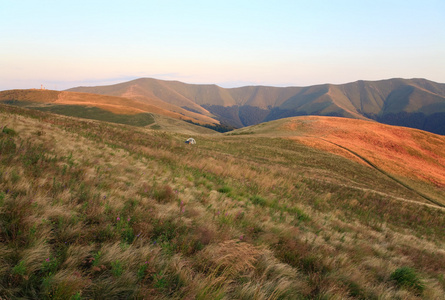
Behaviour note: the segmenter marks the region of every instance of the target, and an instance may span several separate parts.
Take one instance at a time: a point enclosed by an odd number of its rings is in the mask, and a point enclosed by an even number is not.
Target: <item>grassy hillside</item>
[[[357,119],[371,119],[385,124],[398,125],[421,129],[440,134],[445,134],[445,84],[436,83],[423,79],[393,79],[377,81],[359,81],[351,83],[338,85],[327,84],[304,87],[283,87],[251,86],[228,89],[224,89],[215,85],[205,85],[187,84],[176,81],[166,81],[147,78],[142,78],[136,80],[114,85],[99,87],[79,87],[69,91],[84,92],[126,97],[178,112],[183,109],[214,118],[227,125],[241,127],[258,124],[262,122],[295,116],[312,115],[345,117]]]
[[[282,119],[233,131],[230,135],[252,134],[266,136],[278,136],[288,139],[350,159],[375,169],[393,179],[395,184],[400,184],[409,189],[415,190],[425,201],[440,205],[445,207],[445,137],[414,129],[387,125],[369,121],[349,119],[345,118],[305,116],[305,117]],[[433,189],[432,197],[428,196]],[[411,188],[412,182],[416,188]]]
[[[81,87],[70,89],[67,91],[79,92],[83,92],[95,94],[120,96],[146,103],[168,110],[183,114],[191,111],[209,117],[213,116],[209,112],[196,103],[200,98],[196,95],[201,95],[201,99],[212,99],[213,95],[218,95],[218,91],[222,89],[214,85],[207,85],[202,87],[197,85],[190,85],[174,81],[170,82],[148,78],[144,78],[109,86],[93,87]],[[218,102],[221,103],[221,98],[217,96]]]
[[[97,97],[105,99],[115,98],[119,101],[132,101],[127,99],[117,97],[101,96],[90,94],[80,93],[62,92],[64,101],[60,101],[60,92],[55,91],[23,90],[10,91],[0,92],[0,103],[63,115],[68,116],[109,122],[113,123],[144,127],[148,127],[152,129],[192,134],[198,133],[203,134],[215,134],[219,131],[226,131],[230,129],[218,124],[201,124],[181,115],[171,117],[165,116],[172,114],[168,112],[164,115],[144,112],[131,106],[122,106],[122,110],[111,101],[95,101]],[[67,98],[71,99],[75,98],[77,101],[66,101]],[[155,108],[154,111],[159,112]]]
[[[134,99],[109,95],[60,91],[42,90],[29,89],[27,90],[9,90],[0,92],[0,102],[12,105],[21,106],[42,110],[50,111],[70,116],[83,117],[133,125],[137,125],[146,123],[147,116],[152,113],[163,115],[171,118],[187,120],[198,124],[209,125],[219,125],[218,121],[208,116],[203,115],[199,113],[182,109],[176,111],[174,107],[170,106],[163,108],[157,105],[148,103]]]
[[[391,178],[366,164],[292,140],[280,124],[266,124],[256,129],[245,129],[224,135],[194,135],[197,145],[188,145],[183,142],[190,135],[66,117],[16,107],[0,105],[0,231],[0,297],[7,299],[270,299],[441,299],[445,292],[445,211],[426,201],[418,193],[394,182]],[[431,196],[440,197],[442,189],[431,184]],[[422,186],[429,183],[411,179]]]

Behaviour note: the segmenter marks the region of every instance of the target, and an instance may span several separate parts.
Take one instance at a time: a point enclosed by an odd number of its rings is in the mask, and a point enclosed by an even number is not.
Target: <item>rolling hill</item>
[[[180,120],[164,119],[171,131],[153,130],[150,126],[140,127],[63,116],[0,103],[0,280],[0,299],[362,299],[441,299],[445,293],[445,233],[443,136],[413,129],[390,126],[368,121],[329,117],[307,116],[276,120],[222,134],[193,134],[198,144],[189,146],[183,142],[190,134],[182,131],[183,124]]]
[[[144,126],[152,123],[152,118],[150,114],[155,114],[186,121],[202,125],[218,125],[219,121],[199,113],[182,110],[175,111],[168,106],[162,107],[135,99],[106,95],[60,91],[28,89],[29,90],[9,90],[0,92],[0,102],[20,106],[24,106],[35,109],[54,112],[77,117],[85,117],[93,119],[99,119],[113,122]]]
[[[414,182],[416,187],[420,181],[427,184],[419,191],[420,185],[413,189],[424,199],[440,205],[445,205],[445,194],[439,191],[445,192],[445,137],[419,130],[403,127],[387,125],[365,120],[349,119],[335,117],[303,116],[277,120],[236,130],[229,135],[249,135],[286,138],[300,143],[350,159],[375,169],[406,188],[411,189],[410,184]],[[440,196],[431,198],[428,195],[433,185]]]
[[[218,119],[221,123],[238,128],[287,117],[306,115],[334,116],[361,119],[375,120],[382,123],[416,128],[439,134],[445,134],[445,84],[437,83],[423,79],[393,79],[377,81],[360,81],[339,85],[327,84],[305,87],[282,87],[251,86],[227,89],[214,85],[204,85],[188,84],[176,81],[166,81],[147,78],[144,78],[109,86],[87,87],[77,87],[68,91],[82,92],[131,98],[147,104],[153,105],[177,112],[187,110],[204,116]]]

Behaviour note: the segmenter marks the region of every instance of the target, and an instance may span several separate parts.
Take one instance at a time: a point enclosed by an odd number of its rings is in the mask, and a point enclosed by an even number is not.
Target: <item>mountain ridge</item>
[[[405,126],[429,131],[434,133],[445,134],[445,84],[438,83],[421,78],[406,79],[397,78],[374,81],[360,80],[344,84],[324,84],[302,87],[247,86],[234,88],[223,88],[213,84],[189,84],[178,81],[169,81],[150,78],[141,78],[109,86],[81,87],[72,88],[66,91],[84,92],[125,97],[147,103],[155,103],[159,106],[177,112],[185,109],[194,112],[216,119],[223,124],[235,127],[243,127],[291,116],[310,115],[332,116],[373,120],[385,124]]]

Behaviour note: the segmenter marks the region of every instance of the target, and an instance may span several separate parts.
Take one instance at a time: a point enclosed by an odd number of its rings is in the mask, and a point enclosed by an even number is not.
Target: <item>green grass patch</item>
[[[228,186],[223,186],[219,188],[218,191],[218,192],[222,193],[227,194],[231,192],[232,192],[232,188]]]
[[[155,122],[152,114],[148,113],[142,113],[133,115],[129,115],[115,114],[111,112],[98,108],[94,107],[88,107],[77,105],[53,105],[55,106],[39,107],[35,107],[35,109],[48,112],[69,116],[81,118],[98,120],[121,124],[143,127],[154,123]]]
[[[17,135],[16,131],[11,128],[9,128],[6,126],[5,125],[2,129],[2,133],[10,136],[15,136]]]
[[[395,282],[396,285],[402,288],[406,288],[413,291],[417,294],[422,294],[425,288],[425,286],[423,282],[415,270],[409,267],[400,267],[391,274],[390,279]]]
[[[266,199],[258,195],[256,195],[250,198],[250,199],[253,204],[258,205],[264,207],[268,204],[267,203]]]

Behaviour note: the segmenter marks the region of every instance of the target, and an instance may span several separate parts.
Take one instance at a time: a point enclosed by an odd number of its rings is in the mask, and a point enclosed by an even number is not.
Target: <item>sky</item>
[[[234,87],[248,85],[301,86],[328,83],[338,84],[360,80],[378,80],[392,78],[424,78],[445,84],[445,0],[371,0],[320,0],[268,1],[221,0],[206,1],[172,0],[146,1],[126,0],[100,1],[90,0],[60,1],[0,0],[0,90],[20,88],[38,88],[42,85],[48,89],[62,90],[73,87],[113,84],[143,77],[203,84],[217,84],[224,87]]]

